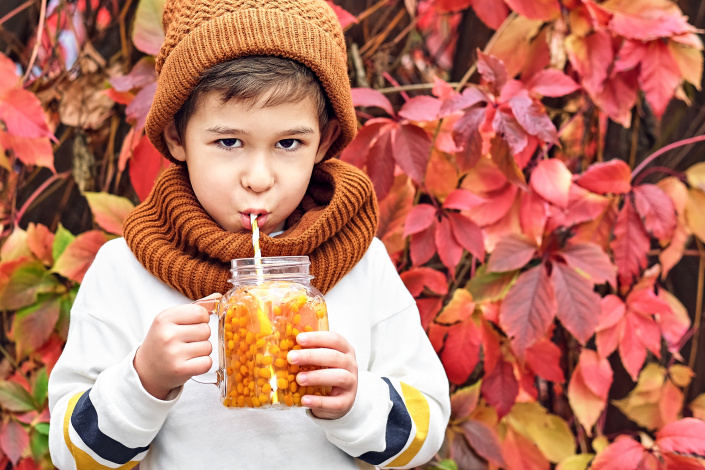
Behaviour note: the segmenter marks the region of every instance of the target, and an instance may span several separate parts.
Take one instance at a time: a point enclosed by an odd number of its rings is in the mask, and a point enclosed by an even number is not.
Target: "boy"
[[[166,39],[157,59],[159,83],[146,128],[154,145],[175,164],[159,178],[150,197],[133,211],[125,222],[124,238],[106,243],[89,269],[74,304],[67,345],[50,378],[51,454],[58,468],[133,468],[139,461],[141,469],[352,469],[368,466],[410,468],[432,459],[442,442],[450,411],[447,377],[422,328],[413,297],[405,289],[379,240],[374,239],[378,211],[370,181],[361,171],[332,158],[352,140],[357,128],[347,75],[344,37],[333,11],[321,0],[167,0],[164,13]],[[299,386],[331,386],[330,396],[304,395],[301,407],[282,410],[228,409],[219,404],[219,389],[187,380],[213,369],[217,322],[196,299],[214,302],[227,288],[229,260],[253,255],[250,215],[257,215],[263,256],[309,255],[314,285],[325,294],[331,331],[299,334],[296,341],[306,349],[288,352],[290,364],[321,366],[325,369],[296,375]]]

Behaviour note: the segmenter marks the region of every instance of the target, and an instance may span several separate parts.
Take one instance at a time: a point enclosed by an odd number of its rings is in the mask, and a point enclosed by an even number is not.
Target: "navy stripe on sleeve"
[[[388,378],[382,377],[389,387],[390,395],[393,405],[388,417],[386,432],[386,446],[384,451],[380,452],[368,452],[357,457],[362,460],[373,465],[380,465],[403,450],[409,438],[412,428],[412,420],[401,397],[391,383]]]
[[[76,405],[71,417],[71,424],[86,446],[103,459],[121,465],[131,461],[134,457],[148,449],[148,447],[130,448],[102,433],[98,426],[98,416],[89,396],[90,389],[81,396]]]

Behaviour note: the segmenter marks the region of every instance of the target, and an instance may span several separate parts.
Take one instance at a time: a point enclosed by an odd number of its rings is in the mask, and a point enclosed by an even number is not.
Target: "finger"
[[[210,295],[201,299],[195,301],[192,303],[202,306],[208,310],[209,312],[213,312],[218,304],[221,298],[222,298],[222,294],[218,293],[214,293]]]
[[[355,377],[350,371],[342,369],[321,369],[312,371],[299,372],[296,377],[296,381],[302,386],[312,386],[335,387],[341,388],[347,390],[352,390],[355,386]]]
[[[287,359],[290,364],[302,366],[313,366],[333,368],[338,368],[350,370],[356,365],[352,357],[337,350],[320,348],[313,349],[305,349],[288,351]]]
[[[159,315],[164,315],[171,323],[182,325],[186,325],[202,323],[209,323],[209,311],[202,306],[195,304],[187,304],[171,308],[163,312]]]
[[[179,356],[187,359],[188,360],[201,357],[207,357],[211,354],[213,349],[210,341],[200,341],[196,342],[183,343],[180,347]]]
[[[202,356],[193,358],[185,362],[183,366],[183,372],[184,376],[191,377],[208,373],[212,366],[212,359],[208,356]]]
[[[208,323],[196,323],[198,324],[186,325],[180,325],[179,330],[180,340],[186,343],[204,341],[208,341],[211,336],[211,329]]]
[[[343,396],[328,396],[306,395],[302,397],[302,405],[311,409],[311,410],[318,418],[336,418],[341,416],[348,412],[350,408],[349,401]]]
[[[327,348],[339,351],[345,354],[353,351],[353,348],[343,336],[337,333],[329,331],[320,331],[314,332],[299,333],[296,338],[298,344],[305,348]]]

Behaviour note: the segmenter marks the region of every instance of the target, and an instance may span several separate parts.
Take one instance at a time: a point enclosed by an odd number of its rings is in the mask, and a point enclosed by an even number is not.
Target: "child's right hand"
[[[158,399],[165,399],[171,390],[182,385],[191,377],[208,372],[212,365],[211,353],[212,346],[209,340],[211,332],[209,325],[209,312],[202,306],[194,303],[173,307],[160,312],[155,318],[142,344],[135,353],[134,367],[146,391]]]

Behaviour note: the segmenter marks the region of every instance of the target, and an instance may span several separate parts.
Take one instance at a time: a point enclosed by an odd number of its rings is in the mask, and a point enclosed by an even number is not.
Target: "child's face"
[[[230,232],[251,231],[250,213],[259,214],[258,223],[261,231],[266,234],[283,229],[284,222],[300,203],[307,189],[314,164],[322,160],[338,132],[337,121],[332,121],[325,136],[321,136],[317,112],[311,99],[307,98],[300,102],[261,107],[262,100],[252,107],[234,99],[223,104],[219,92],[209,92],[200,97],[198,107],[187,123],[183,138],[179,139],[173,123],[165,130],[165,138],[172,156],[178,160],[186,162],[192,187],[201,205],[222,228]]]

